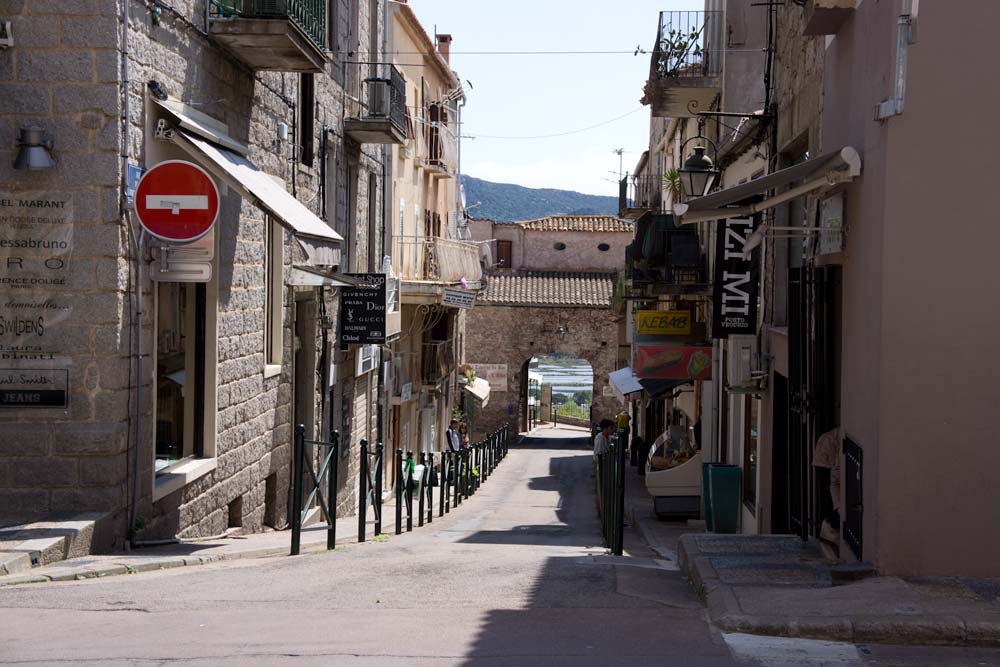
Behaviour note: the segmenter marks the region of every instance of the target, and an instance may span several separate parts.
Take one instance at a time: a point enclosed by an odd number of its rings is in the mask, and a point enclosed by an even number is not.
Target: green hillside
[[[618,210],[617,197],[590,195],[566,190],[529,188],[517,185],[491,182],[464,175],[461,179],[465,188],[466,205],[471,206],[478,202],[482,204],[471,210],[470,214],[478,218],[487,218],[502,222],[533,219],[553,215],[565,214],[578,215],[616,215]]]

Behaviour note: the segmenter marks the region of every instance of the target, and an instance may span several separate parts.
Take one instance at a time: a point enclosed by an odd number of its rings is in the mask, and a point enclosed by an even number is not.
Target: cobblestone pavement
[[[718,633],[708,622],[704,607],[679,572],[629,530],[623,558],[605,555],[595,514],[587,439],[570,432],[525,440],[508,457],[480,492],[442,519],[409,534],[300,557],[226,561],[127,576],[0,588],[0,661],[6,664],[139,665],[272,665],[705,665],[1000,664],[997,653],[983,650],[907,647],[878,647]]]

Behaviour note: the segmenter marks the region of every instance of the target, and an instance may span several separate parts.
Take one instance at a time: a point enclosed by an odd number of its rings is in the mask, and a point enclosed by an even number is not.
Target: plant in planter
[[[701,36],[705,26],[701,26],[693,29],[686,33],[680,30],[672,29],[661,37],[659,45],[660,58],[658,63],[661,74],[667,77],[677,77],[681,75],[682,70],[699,64],[702,49],[700,45]]]
[[[464,364],[459,367],[459,382],[472,383],[478,378],[478,376],[474,368],[468,364]]]

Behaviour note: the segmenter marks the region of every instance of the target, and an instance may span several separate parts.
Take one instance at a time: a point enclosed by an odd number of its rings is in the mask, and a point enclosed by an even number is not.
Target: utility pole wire
[[[471,139],[481,138],[486,139],[501,139],[518,140],[541,139],[560,137],[585,132],[611,123],[636,113],[643,110],[645,107],[640,107],[629,112],[602,122],[586,127],[568,131],[544,135],[524,136],[506,136],[475,134],[462,135]]]

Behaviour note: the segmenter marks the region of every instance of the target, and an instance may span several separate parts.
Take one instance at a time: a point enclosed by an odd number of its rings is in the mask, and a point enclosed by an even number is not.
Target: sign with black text
[[[386,333],[386,275],[379,273],[347,274],[351,277],[359,281],[360,285],[352,287],[341,287],[340,292],[340,345],[357,345],[380,344],[385,342]]]
[[[744,259],[745,245],[756,227],[753,218],[734,218],[717,221],[717,231],[713,294],[712,338],[723,339],[731,335],[754,335],[756,331],[758,292],[758,274],[757,265],[758,253],[755,249],[748,259]]]

